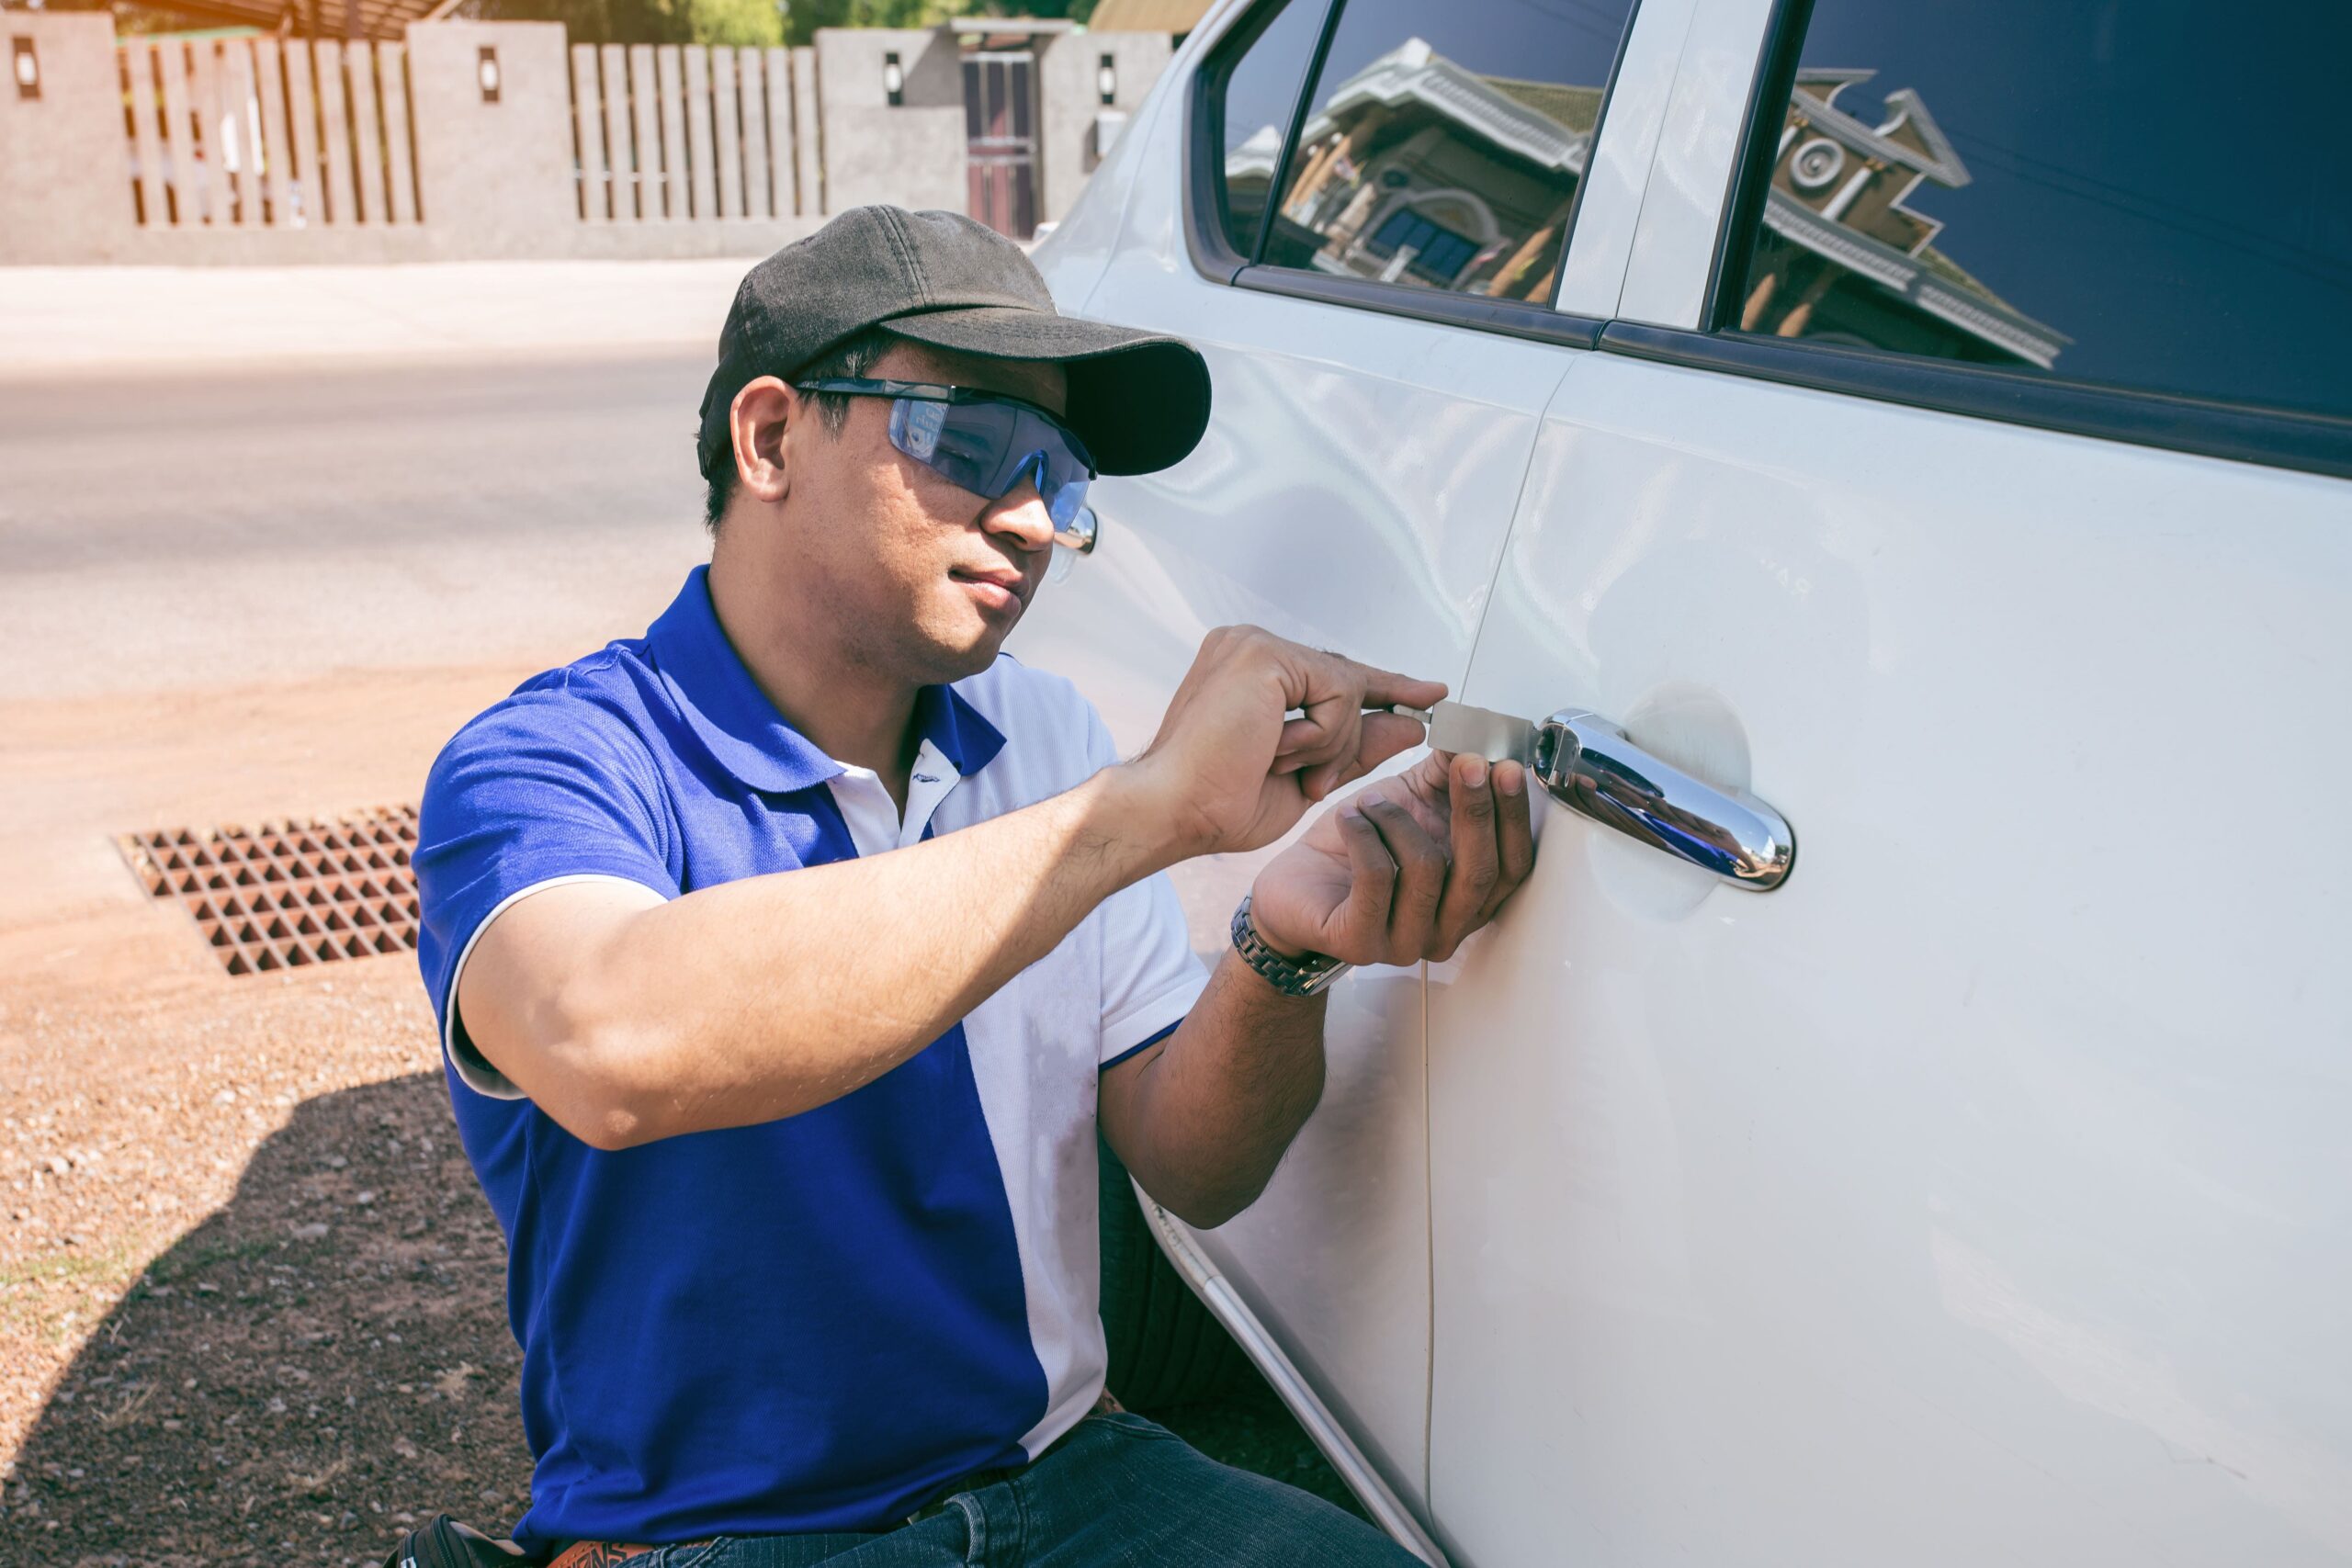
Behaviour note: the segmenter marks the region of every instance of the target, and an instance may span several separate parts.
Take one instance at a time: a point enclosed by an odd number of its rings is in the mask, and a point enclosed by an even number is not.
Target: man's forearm
[[[1326,999],[1285,996],[1229,953],[1222,959],[1203,996],[1163,1047],[1138,1065],[1131,1088],[1106,1100],[1103,1123],[1117,1153],[1153,1198],[1195,1227],[1214,1227],[1243,1211],[1261,1193],[1284,1151],[1317,1104],[1324,1083],[1323,1031]]]
[[[722,884],[629,913],[572,960],[554,1003],[534,1018],[483,1018],[473,1032],[510,1043],[492,1062],[578,1135],[608,1147],[789,1116],[839,1098],[907,1060],[1061,940],[1104,897],[1176,858],[1123,798],[1116,770],[1107,770],[1075,789],[1023,810],[888,854]]]

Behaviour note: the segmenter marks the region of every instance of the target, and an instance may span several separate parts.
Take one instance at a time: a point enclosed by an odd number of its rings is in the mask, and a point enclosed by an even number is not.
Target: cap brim
[[[1174,465],[1193,451],[1205,429],[1211,407],[1210,378],[1202,355],[1182,339],[1016,307],[976,305],[900,315],[875,323],[878,329],[916,343],[978,355],[1063,366],[1068,378],[1067,422],[1087,446],[1102,474],[1145,474]]]

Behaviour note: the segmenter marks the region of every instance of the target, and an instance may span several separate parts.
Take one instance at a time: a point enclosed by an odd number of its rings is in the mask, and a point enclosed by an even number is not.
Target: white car
[[[1576,710],[1604,765],[1679,770],[1674,812],[1542,801],[1535,874],[1496,924],[1446,964],[1355,972],[1333,992],[1325,1097],[1261,1201],[1214,1233],[1149,1215],[1167,1254],[1290,1401],[1378,1519],[1428,1558],[1465,1564],[2284,1565],[2352,1562],[2352,120],[2341,111],[2347,12],[2280,0],[1236,0],[1211,12],[1038,261],[1066,311],[1183,333],[1214,367],[1215,423],[1183,465],[1096,486],[1100,542],[1040,599],[1014,649],[1080,682],[1126,748],[1142,746],[1204,631],[1238,621],[1450,684],[1463,700],[1534,720]],[[1179,871],[1198,947],[1214,954],[1261,855]],[[1794,832],[1794,863],[1774,878],[1719,815],[1757,807]]]

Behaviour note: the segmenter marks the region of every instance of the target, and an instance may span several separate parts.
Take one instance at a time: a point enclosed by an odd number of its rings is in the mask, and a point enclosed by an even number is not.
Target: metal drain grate
[[[121,835],[117,840],[125,859],[153,897],[177,899],[195,919],[207,942],[231,975],[245,975],[413,950],[417,942],[418,901],[409,864],[417,832],[414,807],[372,808],[333,821],[282,821],[243,827]]]

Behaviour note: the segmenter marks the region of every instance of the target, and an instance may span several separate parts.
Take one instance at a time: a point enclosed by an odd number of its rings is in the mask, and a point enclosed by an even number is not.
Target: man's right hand
[[[1176,857],[1257,849],[1287,833],[1309,807],[1425,739],[1420,722],[1380,710],[1394,705],[1428,708],[1447,694],[1443,683],[1409,678],[1289,642],[1256,626],[1219,627],[1205,638],[1148,749],[1127,766],[1153,812],[1174,831]]]

